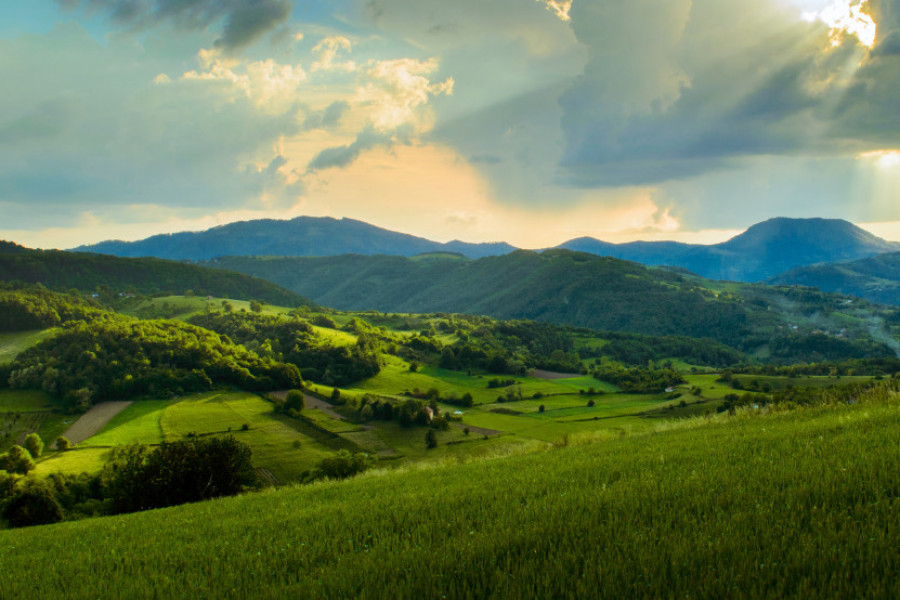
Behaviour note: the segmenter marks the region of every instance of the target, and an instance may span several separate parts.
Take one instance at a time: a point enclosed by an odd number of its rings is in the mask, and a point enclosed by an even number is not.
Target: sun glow
[[[885,169],[890,169],[900,167],[900,150],[879,150],[863,153],[857,156],[859,159],[871,161],[880,168]]]
[[[820,21],[831,27],[831,42],[833,46],[839,46],[842,42],[842,38],[846,35],[855,35],[862,45],[873,49],[877,34],[877,25],[872,17],[865,10],[868,0],[835,0],[832,4],[818,11],[803,12],[803,19],[809,22]]]

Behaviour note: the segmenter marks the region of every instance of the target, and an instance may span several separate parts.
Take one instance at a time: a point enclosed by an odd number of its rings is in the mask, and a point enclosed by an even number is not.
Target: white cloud
[[[417,133],[429,130],[433,124],[431,112],[421,110],[429,102],[429,97],[441,95],[453,95],[454,79],[450,77],[441,82],[432,83],[429,78],[438,68],[438,61],[433,58],[423,61],[406,58],[393,60],[377,61],[367,67],[366,74],[370,82],[358,90],[358,99],[370,107],[369,118],[375,129],[383,132],[392,131],[406,125],[412,126]]]
[[[279,113],[289,109],[298,102],[300,87],[309,77],[301,65],[280,64],[271,58],[259,61],[249,62],[227,57],[215,50],[201,50],[197,57],[206,70],[200,71],[194,70],[183,73],[182,79],[187,80],[220,81],[228,82],[240,91],[258,107],[273,113]]]
[[[356,70],[356,64],[352,61],[337,62],[338,55],[342,51],[349,53],[352,51],[352,44],[350,40],[343,36],[331,36],[323,39],[313,47],[312,52],[317,57],[311,66],[311,71],[325,71],[334,70],[351,72]]]

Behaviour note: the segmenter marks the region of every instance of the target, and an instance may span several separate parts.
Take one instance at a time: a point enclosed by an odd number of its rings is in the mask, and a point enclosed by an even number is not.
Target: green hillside
[[[196,294],[247,300],[256,299],[279,305],[295,306],[312,304],[309,300],[269,282],[237,273],[209,269],[190,264],[153,258],[121,258],[107,255],[44,250],[31,250],[7,243],[0,247],[0,281],[15,281],[31,284],[41,284],[48,288],[63,291],[76,290],[89,293],[100,292],[111,297],[129,293],[152,294],[163,292],[182,294],[189,290]]]
[[[370,598],[654,598],[665,597],[738,598],[888,598],[900,595],[900,569],[895,550],[900,544],[896,452],[900,439],[900,414],[897,394],[884,391],[846,403],[761,415],[750,412],[662,427],[653,433],[610,439],[572,438],[555,449],[496,459],[444,463],[441,468],[377,473],[345,482],[293,488],[123,516],[0,532],[0,588],[8,597],[125,598],[143,597]]]
[[[524,251],[476,260],[445,259],[417,260],[391,256],[346,256],[315,258],[223,258],[209,264],[266,278],[323,304],[346,310],[372,310],[397,312],[435,312],[481,314],[503,319],[523,318],[587,328],[655,335],[679,335],[709,337],[760,358],[788,362],[894,354],[900,349],[893,337],[899,322],[896,310],[876,307],[844,297],[785,287],[715,282],[682,272],[565,250],[553,250],[540,253]]]
[[[900,305],[900,253],[892,252],[865,259],[845,262],[814,265],[795,269],[771,278],[770,283],[782,285],[800,285],[814,287],[826,292],[833,292],[860,297],[872,302],[895,305]]]

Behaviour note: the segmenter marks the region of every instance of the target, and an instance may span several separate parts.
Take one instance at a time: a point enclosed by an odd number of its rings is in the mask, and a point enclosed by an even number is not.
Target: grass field
[[[897,449],[900,445],[900,405],[896,396],[878,401],[762,415],[744,414],[663,424],[654,432],[484,461],[447,457],[441,468],[382,471],[349,481],[286,489],[137,514],[0,533],[0,588],[10,597],[123,598],[201,596],[205,597],[430,598],[819,598],[891,598],[900,596],[900,489],[896,475]]]
[[[0,333],[0,363],[5,363],[12,362],[19,353],[35,345],[53,334],[55,330],[51,329],[12,333]]]
[[[329,438],[295,420],[274,415],[272,404],[254,394],[224,391],[199,394],[168,401],[137,401],[117,415],[98,433],[79,445],[80,450],[98,450],[119,444],[138,443],[152,444],[187,439],[191,436],[232,435],[252,447],[254,466],[268,468],[281,483],[297,480],[304,471],[312,468],[332,451],[345,447],[356,448],[349,442]],[[65,472],[94,471],[102,467],[101,452],[67,453],[64,460],[57,457],[41,465],[41,473],[53,468]]]

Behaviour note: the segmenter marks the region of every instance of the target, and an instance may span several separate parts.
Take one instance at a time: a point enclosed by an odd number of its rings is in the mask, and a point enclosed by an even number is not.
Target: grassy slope
[[[55,329],[46,329],[33,331],[10,333],[0,333],[0,363],[12,362],[21,352],[35,345],[55,332]]]
[[[384,598],[563,597],[896,597],[900,592],[900,490],[896,476],[896,453],[900,440],[900,414],[896,398],[886,404],[847,406],[749,418],[717,419],[701,427],[688,427],[491,461],[377,475],[346,482],[291,489],[132,515],[0,533],[0,588],[11,597],[173,597],[185,594],[222,598],[286,596]]]

